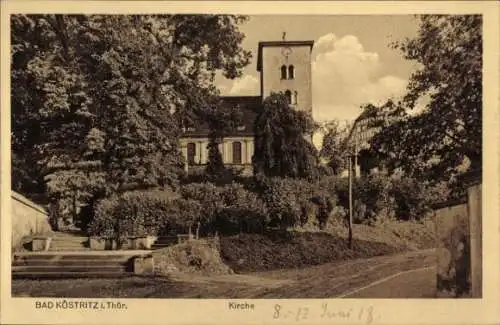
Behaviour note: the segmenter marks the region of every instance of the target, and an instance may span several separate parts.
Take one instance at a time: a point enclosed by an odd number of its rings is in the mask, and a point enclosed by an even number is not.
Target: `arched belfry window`
[[[282,65],[281,68],[281,79],[287,79],[287,67],[284,65]]]
[[[241,142],[235,141],[237,142],[233,142],[232,146],[233,152],[233,163],[236,164],[241,164],[242,162],[242,147]]]
[[[196,144],[191,142],[187,144],[187,159],[188,165],[194,165],[195,163],[196,148]]]
[[[288,79],[294,79],[294,66],[292,65],[291,64],[288,68]]]
[[[286,90],[285,92],[285,96],[287,100],[287,102],[288,104],[292,104],[292,94],[290,90]]]

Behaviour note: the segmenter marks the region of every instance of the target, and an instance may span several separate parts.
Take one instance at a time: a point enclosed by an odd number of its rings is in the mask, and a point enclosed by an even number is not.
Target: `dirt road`
[[[211,278],[205,277],[179,276],[174,281],[188,285],[196,285],[203,291],[199,293],[202,297],[219,298],[352,298],[429,298],[434,296],[435,288],[435,260],[434,249],[397,255],[372,258],[339,263],[332,263],[306,268],[294,270],[281,270],[243,275],[220,276]]]
[[[12,284],[13,296],[58,297],[86,297],[117,298],[121,297],[140,298],[341,298],[429,298],[434,296],[435,288],[435,260],[434,249],[416,252],[336,263],[332,263],[300,269],[264,272],[240,275],[215,276],[211,277],[180,274],[167,278],[142,278],[138,277],[115,279],[34,280],[14,280]]]

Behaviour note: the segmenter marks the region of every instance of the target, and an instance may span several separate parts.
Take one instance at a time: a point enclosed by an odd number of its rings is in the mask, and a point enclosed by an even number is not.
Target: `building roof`
[[[314,41],[265,41],[263,42],[259,42],[258,45],[257,67],[257,71],[261,71],[262,65],[262,48],[265,47],[282,47],[287,46],[285,47],[304,46],[309,46],[311,50],[314,44]]]
[[[242,121],[243,123],[241,127],[233,131],[226,136],[253,136],[254,132],[254,124],[257,117],[258,111],[262,104],[262,96],[220,96],[221,105],[228,107],[237,107],[242,110]],[[188,129],[183,133],[183,137],[207,137],[209,133],[209,128],[207,124],[203,124],[195,129]]]

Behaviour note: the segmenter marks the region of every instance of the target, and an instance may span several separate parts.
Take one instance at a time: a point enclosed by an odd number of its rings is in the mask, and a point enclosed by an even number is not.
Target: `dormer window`
[[[242,125],[243,126],[238,126],[237,129],[237,131],[244,131],[246,128],[246,126]]]

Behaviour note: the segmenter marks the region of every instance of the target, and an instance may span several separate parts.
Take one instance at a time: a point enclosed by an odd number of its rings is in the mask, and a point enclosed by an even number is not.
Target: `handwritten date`
[[[286,309],[281,305],[277,303],[274,307],[273,319],[288,319],[297,321],[312,319],[336,319],[358,323],[363,323],[367,325],[372,324],[375,319],[375,315],[373,306],[359,308],[355,309],[351,308],[346,310],[340,310],[329,307],[327,303],[322,303],[320,309],[309,307],[300,307],[296,309]]]

